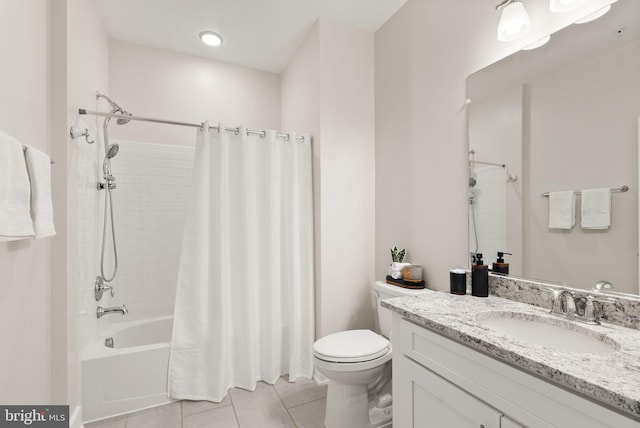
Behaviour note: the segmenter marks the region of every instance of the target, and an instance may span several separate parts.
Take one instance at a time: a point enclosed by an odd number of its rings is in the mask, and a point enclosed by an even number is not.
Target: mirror
[[[538,49],[518,52],[473,74],[468,78],[469,198],[469,253],[483,253],[485,265],[495,263],[497,251],[509,252],[510,275],[565,284],[573,287],[591,289],[600,279],[613,283],[617,292],[638,294],[638,157],[640,105],[640,2],[636,0],[621,0],[614,4],[607,15],[590,23],[572,25],[552,35],[551,41]],[[576,224],[569,230],[548,228],[549,200],[543,193],[606,187],[617,188],[625,185],[630,191],[611,193],[611,226],[604,230],[581,228],[581,196],[577,193],[575,202]]]

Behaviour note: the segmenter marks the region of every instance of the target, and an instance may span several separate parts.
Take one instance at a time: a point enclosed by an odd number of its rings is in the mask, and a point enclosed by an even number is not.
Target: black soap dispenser
[[[472,295],[478,297],[488,297],[488,266],[483,264],[482,255],[481,253],[476,253],[476,264],[472,266],[472,282],[471,286],[472,290]]]
[[[505,252],[497,252],[497,260],[493,263],[492,268],[493,273],[504,275],[509,275],[509,263],[504,261],[504,255],[512,255],[511,253]]]

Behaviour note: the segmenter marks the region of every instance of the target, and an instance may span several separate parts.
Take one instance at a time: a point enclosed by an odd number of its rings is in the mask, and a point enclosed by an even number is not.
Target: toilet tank
[[[384,281],[376,281],[374,287],[376,295],[378,320],[379,321],[380,331],[382,335],[388,338],[390,337],[392,320],[392,311],[381,306],[381,300],[397,297],[422,294],[426,291],[422,289],[409,289],[389,284]]]

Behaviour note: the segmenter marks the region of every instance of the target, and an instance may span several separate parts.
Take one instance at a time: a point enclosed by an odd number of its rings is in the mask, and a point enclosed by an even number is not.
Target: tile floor
[[[97,422],[86,424],[85,428],[324,428],[323,420],[326,402],[326,385],[318,386],[314,381],[301,379],[294,383],[290,383],[282,376],[274,386],[262,382],[258,383],[256,390],[252,392],[237,388],[230,390],[228,395],[220,404],[204,401],[181,401]]]

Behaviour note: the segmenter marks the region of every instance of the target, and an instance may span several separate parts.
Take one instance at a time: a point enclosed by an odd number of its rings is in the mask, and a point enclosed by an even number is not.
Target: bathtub
[[[169,354],[173,320],[171,316],[153,319],[120,323],[113,327],[93,345],[89,348],[83,357],[81,365],[82,375],[82,404],[83,420],[87,422],[171,402],[167,395],[167,382]],[[113,348],[105,346],[105,340],[112,338]]]

